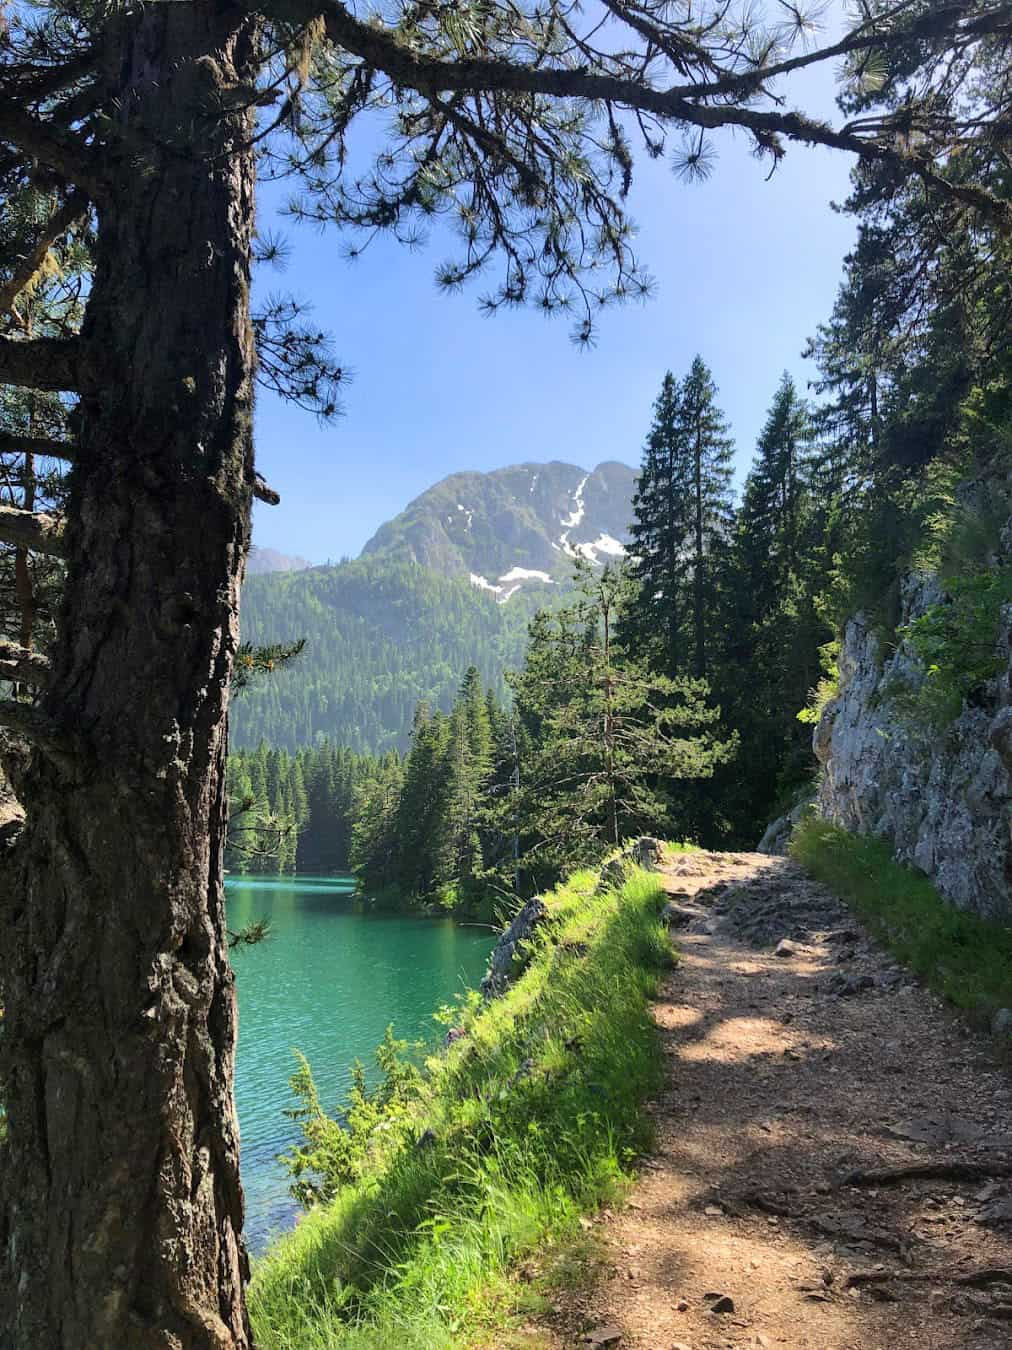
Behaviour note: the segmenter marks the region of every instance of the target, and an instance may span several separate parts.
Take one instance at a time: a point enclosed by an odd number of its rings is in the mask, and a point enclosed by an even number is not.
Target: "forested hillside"
[[[415,706],[420,700],[448,712],[463,671],[472,664],[500,698],[505,693],[504,672],[522,664],[527,625],[538,606],[560,604],[577,560],[598,562],[621,557],[628,541],[636,474],[628,465],[610,461],[589,472],[569,463],[523,464],[488,473],[457,473],[430,488],[378,531],[355,562],[297,571],[300,561],[275,557],[269,575],[262,575],[271,559],[261,552],[244,588],[242,620],[243,639],[256,644],[307,639],[301,657],[235,707],[231,732],[234,747],[252,747],[261,740],[292,750],[326,737],[357,751],[406,750]]]
[[[448,711],[463,672],[472,663],[499,694],[504,694],[503,671],[521,662],[528,624],[536,601],[520,594],[504,606],[464,578],[447,576],[411,562],[371,556],[342,565],[249,578],[246,583],[242,611],[243,639],[258,643],[294,637],[308,638],[303,655],[234,704],[231,741],[235,748],[256,746],[262,738],[275,747],[293,750],[327,737],[353,750],[378,752],[391,748],[406,749],[415,706],[421,699]]]

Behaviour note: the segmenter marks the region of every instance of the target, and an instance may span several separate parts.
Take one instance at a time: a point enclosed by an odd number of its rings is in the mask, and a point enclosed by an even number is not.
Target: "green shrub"
[[[336,1169],[315,1184],[334,1199],[315,1208],[256,1265],[249,1303],[262,1350],[321,1350],[348,1346],[461,1347],[493,1325],[498,1344],[506,1344],[504,1329],[530,1298],[509,1277],[521,1254],[578,1235],[578,1215],[614,1197],[628,1178],[633,1160],[650,1143],[650,1122],[640,1105],[661,1081],[661,1055],[648,1004],[673,953],[659,914],[664,896],[655,876],[638,871],[618,890],[596,894],[597,872],[578,873],[548,898],[549,918],[539,931],[527,971],[503,997],[488,1004],[466,999],[453,1017],[462,1034],[447,1051],[429,1060],[423,1076],[364,1132],[364,1150],[351,1163],[335,1153]],[[322,1153],[312,1164],[330,1170],[331,1158]]]
[[[838,638],[819,647],[820,663],[822,675],[818,684],[811,692],[808,704],[797,713],[797,719],[803,723],[814,725],[818,723],[826,707],[840,694],[840,683],[839,660],[841,643]]]
[[[933,728],[943,728],[958,717],[968,697],[999,673],[1004,659],[998,648],[998,633],[1002,607],[1012,602],[1012,566],[953,578],[945,582],[949,600],[930,607],[926,613],[900,630],[900,636],[907,640],[923,664],[925,672],[921,686],[902,700],[903,712]]]
[[[308,1061],[296,1050],[299,1067],[288,1082],[299,1104],[284,1113],[299,1124],[305,1141],[281,1158],[293,1180],[291,1194],[307,1208],[333,1198],[343,1186],[360,1176],[368,1159],[370,1143],[378,1130],[388,1131],[402,1126],[411,1118],[411,1108],[420,1096],[424,1080],[417,1066],[404,1056],[409,1043],[395,1040],[390,1025],[374,1055],[382,1075],[378,1086],[371,1090],[367,1087],[364,1066],[356,1059],[352,1069],[352,1085],[341,1118],[331,1117],[324,1112]]]

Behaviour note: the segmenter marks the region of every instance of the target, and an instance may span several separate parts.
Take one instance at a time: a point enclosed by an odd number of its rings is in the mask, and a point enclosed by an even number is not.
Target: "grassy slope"
[[[964,1011],[984,1020],[997,1009],[1012,1007],[1012,928],[975,917],[946,903],[925,875],[894,862],[889,843],[879,839],[854,836],[817,818],[807,819],[795,832],[791,853],[809,872],[847,901],[886,945],[928,985]]]
[[[533,961],[506,996],[466,1015],[467,1036],[431,1063],[426,1098],[409,1130],[378,1151],[368,1174],[329,1206],[312,1212],[257,1265],[251,1292],[251,1310],[261,1350],[321,1350],[325,1347],[457,1347],[479,1343],[507,1345],[509,1317],[523,1311],[524,1294],[509,1274],[522,1254],[572,1239],[579,1231],[578,1218],[620,1190],[635,1155],[649,1144],[649,1122],[639,1108],[661,1078],[660,1052],[648,1004],[673,953],[659,914],[664,896],[655,876],[638,872],[617,891],[594,895],[597,873],[579,872],[548,899],[553,921],[541,930]]]

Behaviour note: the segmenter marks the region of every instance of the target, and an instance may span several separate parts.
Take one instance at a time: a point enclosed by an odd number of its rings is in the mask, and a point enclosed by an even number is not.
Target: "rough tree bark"
[[[74,740],[73,756],[34,752],[19,773],[19,795],[32,806],[2,881],[3,1079],[9,1142],[5,1160],[0,1315],[4,1345],[19,1350],[231,1349],[251,1344],[242,1291],[246,1274],[236,1118],[231,1093],[236,1003],[226,946],[222,874],[227,703],[253,486],[251,427],[253,344],[248,309],[254,170],[243,89],[251,84],[254,35],[249,17],[220,3],[139,6],[109,70],[123,97],[122,157],[107,164],[94,280],[81,341],[81,429],[66,524],[67,592],[42,711]]]

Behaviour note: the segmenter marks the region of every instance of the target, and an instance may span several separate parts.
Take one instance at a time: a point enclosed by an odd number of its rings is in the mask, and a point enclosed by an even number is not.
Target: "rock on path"
[[[603,1274],[592,1291],[564,1291],[536,1338],[539,1345],[609,1344],[650,1350],[785,1347],[789,1350],[992,1350],[1012,1346],[1012,1092],[990,1049],[870,942],[845,906],[788,860],[759,855],[697,853],[673,857],[663,867],[681,959],[654,1008],[669,1067],[664,1094],[646,1108],[657,1117],[657,1142],[626,1205],[595,1220],[604,1256]],[[927,1173],[874,1179],[858,1172],[918,1168]]]

